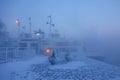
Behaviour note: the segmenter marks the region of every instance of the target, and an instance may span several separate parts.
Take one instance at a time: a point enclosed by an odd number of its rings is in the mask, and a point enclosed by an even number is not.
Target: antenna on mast
[[[52,23],[52,16],[50,16],[52,15],[48,16],[49,20],[47,23],[49,26],[49,32],[51,35],[52,30],[52,26],[53,27],[56,25]]]

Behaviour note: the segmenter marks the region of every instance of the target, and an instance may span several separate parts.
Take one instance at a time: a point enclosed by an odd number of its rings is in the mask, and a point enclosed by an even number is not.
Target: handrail
[[[17,59],[20,59],[30,56],[29,52],[31,52],[31,49],[24,47],[0,47],[0,63],[6,62]],[[27,51],[28,51],[28,52],[27,53]]]

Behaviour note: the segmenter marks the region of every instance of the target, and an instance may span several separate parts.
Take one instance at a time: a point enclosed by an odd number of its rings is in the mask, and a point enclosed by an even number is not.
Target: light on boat
[[[36,36],[40,36],[40,33],[36,33]]]
[[[46,50],[45,48],[45,54],[50,55],[52,54],[52,49],[51,48],[47,48]]]
[[[19,19],[16,19],[16,23],[18,27],[20,24],[20,23]]]

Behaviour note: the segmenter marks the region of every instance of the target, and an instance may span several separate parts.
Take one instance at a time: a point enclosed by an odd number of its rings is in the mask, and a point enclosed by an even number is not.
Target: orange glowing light
[[[47,48],[45,51],[45,52],[47,55],[51,55],[52,53],[52,49],[51,48]]]

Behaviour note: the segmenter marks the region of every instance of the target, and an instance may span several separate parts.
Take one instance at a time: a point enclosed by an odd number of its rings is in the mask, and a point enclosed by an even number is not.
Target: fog
[[[120,80],[120,0],[0,0],[0,80]]]
[[[51,15],[52,17],[52,21],[55,25],[55,27],[59,32],[62,36],[71,39],[75,39],[81,42],[86,48],[89,46],[93,46],[94,51],[95,50],[97,49],[98,50],[94,53],[98,53],[101,55],[105,55],[103,56],[107,57],[113,61],[113,63],[117,61],[118,65],[120,65],[120,58],[119,60],[120,54],[120,49],[119,51],[120,45],[120,1],[118,0],[71,0],[24,0],[10,0],[12,1],[4,0],[0,0],[0,16],[2,24],[0,25],[1,31],[2,29],[3,24],[5,24],[6,28],[5,30],[8,32],[10,37],[16,37],[17,35],[18,28],[15,23],[15,20],[18,19],[20,20],[20,25],[21,29],[24,25],[25,28],[25,31],[28,32],[29,27],[29,22],[28,18],[31,17],[32,32],[39,29],[39,28],[44,31],[47,32],[49,31],[49,27],[46,23],[48,20],[48,16]],[[91,54],[90,54],[90,56],[95,56]],[[0,35],[0,39],[1,37],[3,35]]]

